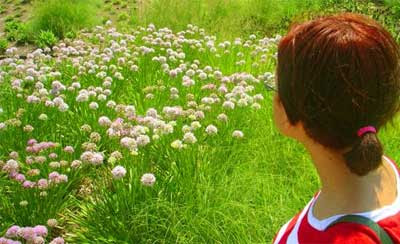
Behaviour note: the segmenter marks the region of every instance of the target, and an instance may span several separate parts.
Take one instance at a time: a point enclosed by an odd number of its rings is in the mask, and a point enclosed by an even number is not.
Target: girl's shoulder
[[[285,224],[279,231],[275,237],[273,243],[279,244],[284,243],[367,243],[379,243],[379,239],[375,233],[368,227],[354,223],[340,223],[328,228],[329,225],[344,215],[337,215],[321,220],[316,219],[312,214],[313,204],[318,196],[319,192],[314,195],[314,196],[309,202],[303,210]],[[395,243],[400,243],[400,172],[394,161],[386,157],[384,157],[390,164],[396,173],[397,179],[397,198],[392,204],[376,210],[360,213],[354,213],[362,216],[370,218],[379,224],[391,237]]]

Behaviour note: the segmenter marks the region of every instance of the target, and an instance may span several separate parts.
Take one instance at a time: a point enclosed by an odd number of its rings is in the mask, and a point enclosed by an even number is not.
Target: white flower
[[[130,150],[136,149],[137,145],[136,140],[132,138],[128,137],[124,137],[120,140],[120,144],[125,147],[129,149]]]
[[[221,121],[226,122],[228,119],[227,115],[223,113],[222,113],[218,115],[217,118],[217,119]]]
[[[156,176],[155,178],[154,174],[150,173],[145,173],[141,178],[141,183],[146,186],[153,186],[156,180]]]
[[[227,109],[234,109],[235,105],[233,102],[229,101],[225,101],[223,104],[223,107]]]
[[[236,130],[234,132],[233,130],[232,137],[237,138],[242,138],[244,135],[242,131]]]
[[[38,118],[40,120],[44,121],[48,119],[48,116],[45,114],[40,114]]]
[[[89,107],[90,109],[97,110],[99,106],[96,102],[91,102],[89,105]]]
[[[252,107],[252,108],[257,110],[261,108],[261,105],[258,103],[253,103],[251,107]]]
[[[193,144],[197,142],[197,140],[195,136],[192,132],[188,132],[184,134],[183,141],[190,144]]]
[[[201,128],[201,123],[198,121],[193,121],[191,124],[191,129],[194,130]]]
[[[64,103],[60,104],[58,107],[59,111],[64,112],[68,110],[69,108],[68,104]]]
[[[109,118],[105,116],[101,116],[98,121],[98,124],[99,122],[100,126],[105,127],[109,126],[113,123],[112,122]]]
[[[116,102],[111,100],[109,100],[106,104],[107,107],[110,108],[114,108],[116,106]]]
[[[183,125],[182,128],[182,132],[185,133],[190,132],[192,130],[191,126],[185,125]]]
[[[199,75],[199,77],[202,81],[203,80],[207,79],[207,74],[203,72],[202,71]]]
[[[179,149],[183,148],[183,144],[181,140],[176,140],[172,142],[171,145],[172,148]]]
[[[112,170],[112,174],[114,179],[120,179],[124,177],[126,173],[126,169],[123,167],[119,165],[117,166]]]
[[[47,225],[52,228],[56,227],[58,225],[58,221],[55,219],[48,219],[47,221]]]
[[[89,100],[89,97],[87,92],[83,92],[81,93],[76,97],[76,101],[79,102],[84,102]]]
[[[212,135],[217,134],[218,130],[216,126],[212,125],[208,125],[206,128],[206,130],[205,130],[208,135]]]
[[[138,146],[144,146],[148,144],[149,142],[150,144],[150,140],[149,136],[145,135],[140,135],[136,138],[136,142]]]

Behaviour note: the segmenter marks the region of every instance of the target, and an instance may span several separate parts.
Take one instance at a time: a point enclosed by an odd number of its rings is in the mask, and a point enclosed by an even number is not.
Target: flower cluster
[[[48,230],[46,226],[42,225],[38,225],[33,227],[21,227],[16,225],[12,225],[6,232],[4,237],[0,237],[0,244],[21,244],[21,239],[27,243],[38,244],[43,244],[46,242],[46,238],[48,234]],[[64,238],[58,237],[49,242],[52,244],[64,244]]]
[[[39,198],[52,194],[50,187],[60,188],[75,177],[83,177],[80,169],[101,170],[107,167],[111,177],[116,180],[129,176],[140,178],[141,185],[151,187],[156,183],[155,174],[162,178],[158,167],[148,167],[154,172],[135,177],[129,167],[135,167],[125,163],[136,155],[137,160],[143,159],[142,155],[163,153],[165,149],[168,153],[185,154],[189,149],[206,148],[218,140],[234,140],[240,144],[245,136],[238,121],[262,107],[264,98],[261,92],[264,84],[273,85],[274,75],[265,71],[276,62],[276,45],[281,36],[260,39],[254,35],[229,41],[217,41],[216,36],[207,35],[203,29],[189,24],[186,29],[177,33],[167,28],[158,29],[153,25],[138,28],[129,33],[120,33],[107,22],[105,27],[99,26],[89,31],[82,32],[76,40],[63,40],[52,48],[39,49],[27,54],[25,59],[18,57],[15,47],[6,51],[6,58],[0,60],[0,85],[6,84],[3,89],[10,89],[12,106],[0,108],[1,118],[8,118],[0,122],[0,136],[21,133],[28,138],[27,144],[23,141],[20,146],[23,150],[0,152],[4,157],[0,162],[1,172],[9,177],[10,181],[28,193],[40,192]],[[39,225],[34,227],[11,226],[4,237],[0,238],[0,243],[44,243],[48,234],[46,226]],[[92,192],[93,185],[88,176],[82,179],[77,195],[86,196]],[[31,207],[33,201],[18,200],[20,207]],[[230,69],[220,66],[226,59],[233,65]],[[58,224],[56,220],[48,220],[48,226],[53,227]],[[49,243],[65,243],[60,236]]]

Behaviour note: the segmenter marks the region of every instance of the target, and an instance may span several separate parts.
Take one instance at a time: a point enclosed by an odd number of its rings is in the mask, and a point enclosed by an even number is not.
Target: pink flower
[[[55,181],[59,178],[60,174],[58,172],[54,171],[55,172],[51,172],[49,175],[49,178],[51,181]]]
[[[22,183],[23,182],[24,182],[26,178],[25,177],[23,174],[18,174],[15,176],[15,180],[16,180]]]
[[[54,159],[58,157],[59,156],[55,153],[51,153],[48,155],[50,159]]]
[[[74,152],[74,148],[71,146],[67,146],[64,148],[64,152],[72,154]]]
[[[64,239],[60,237],[58,237],[54,239],[49,243],[52,244],[64,244]]]
[[[104,158],[102,154],[97,152],[98,153],[94,153],[90,161],[93,165],[99,165],[103,163]]]
[[[35,234],[34,228],[30,227],[24,227],[20,229],[19,234],[22,238],[28,241],[32,241],[36,236],[36,232]]]
[[[16,225],[14,225],[10,227],[7,231],[5,235],[7,237],[12,238],[17,237],[18,232],[20,229],[20,227]]]
[[[27,180],[23,182],[23,187],[26,188],[32,188],[37,184],[34,182],[32,182],[28,180]]]
[[[38,180],[37,184],[39,189],[44,189],[48,188],[48,181],[45,179],[42,179]]]
[[[34,227],[34,231],[36,235],[44,237],[47,236],[48,232],[47,228],[45,226],[41,225],[38,225]]]
[[[61,174],[58,178],[59,182],[68,182],[68,176],[64,174]]]

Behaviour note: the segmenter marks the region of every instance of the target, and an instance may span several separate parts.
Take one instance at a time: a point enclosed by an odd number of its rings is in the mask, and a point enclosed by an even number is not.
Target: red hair
[[[361,139],[357,135],[358,128],[370,125],[378,129],[391,119],[399,109],[400,85],[399,51],[398,46],[390,34],[379,24],[373,20],[362,15],[346,13],[316,19],[292,27],[289,32],[281,41],[278,48],[278,64],[277,71],[278,93],[289,119],[292,124],[302,121],[307,134],[316,141],[325,146],[336,149],[348,149],[344,156],[346,162],[351,171],[359,175],[364,175],[379,166],[383,152],[381,144],[375,134],[367,133]]]

